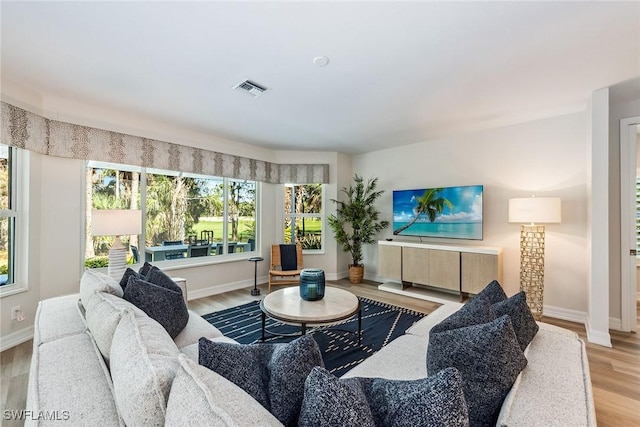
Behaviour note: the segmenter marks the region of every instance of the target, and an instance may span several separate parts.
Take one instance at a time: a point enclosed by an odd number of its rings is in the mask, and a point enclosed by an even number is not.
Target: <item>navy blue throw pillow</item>
[[[243,345],[211,341],[205,338],[199,339],[199,364],[210,369],[239,386],[249,394],[286,426],[297,426],[304,392],[305,380],[313,368],[317,366],[324,367],[320,349],[311,335],[305,335],[289,343],[263,343]]]
[[[470,300],[457,311],[437,324],[431,329],[430,333],[435,333],[446,330],[457,329],[463,327],[490,322],[496,318],[490,302],[487,297],[478,295]]]
[[[150,270],[153,267],[149,262],[145,262],[138,272],[143,276],[147,276]]]
[[[139,273],[135,271],[130,268],[127,268],[124,273],[119,283],[121,287],[124,291],[128,283],[129,277],[134,277],[140,279],[144,279],[145,277]]]
[[[487,298],[491,304],[494,304],[506,300],[507,298],[506,294],[497,280],[494,280],[488,284],[481,292],[477,294],[474,298],[483,297]]]
[[[514,330],[520,346],[523,351],[533,339],[538,331],[539,327],[535,320],[527,303],[525,291],[521,291],[513,296],[501,302],[492,305],[492,309],[497,317],[504,315],[509,315],[511,319]]]
[[[170,336],[174,339],[186,326],[189,319],[189,313],[180,288],[174,282],[172,286],[165,286],[156,284],[131,276],[124,290],[124,299],[130,302],[142,310],[150,317],[162,325]]]
[[[432,374],[448,367],[453,367],[459,370],[463,381],[463,388],[471,426],[495,426],[503,402],[520,372],[528,364],[518,342],[509,315],[504,315],[491,322],[430,334],[427,352],[427,372]]]
[[[447,368],[427,378],[405,381],[380,378],[355,378],[339,379],[323,368],[314,368],[305,382],[305,393],[300,418],[299,426],[304,427],[329,426],[377,426],[404,427],[440,427],[469,426],[469,420],[462,387],[462,380],[459,372],[453,368]]]

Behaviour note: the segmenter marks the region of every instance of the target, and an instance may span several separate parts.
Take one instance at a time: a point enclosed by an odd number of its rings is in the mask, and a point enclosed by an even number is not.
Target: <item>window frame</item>
[[[144,264],[146,257],[146,237],[148,174],[183,177],[221,181],[223,185],[223,218],[228,218],[228,189],[229,181],[238,179],[162,169],[147,167],[148,168],[108,162],[87,161],[85,167],[102,168],[108,168],[117,170],[140,171],[140,199],[139,208],[142,212],[142,231],[139,237],[144,244],[139,245],[140,257],[137,265]],[[260,200],[261,186],[259,181],[245,180],[255,183],[255,218],[256,242],[254,251],[227,253],[228,241],[227,231],[228,223],[223,219],[223,243],[225,250],[222,255],[189,258],[189,257],[168,260],[150,261],[155,265],[159,266],[168,271],[173,269],[227,262],[254,256],[260,252],[260,208]],[[83,259],[83,265],[86,260]]]
[[[28,219],[24,213],[28,212],[28,187],[29,178],[28,171],[29,155],[28,151],[5,145],[8,149],[10,181],[9,209],[0,210],[0,218],[13,218],[12,228],[13,232],[11,240],[8,244],[13,246],[9,261],[13,267],[9,276],[13,278],[13,282],[0,287],[0,298],[22,292],[28,291],[28,237]]]
[[[326,184],[322,183],[308,183],[303,184],[297,183],[285,183],[282,187],[281,195],[282,199],[282,213],[283,211],[281,226],[282,230],[280,239],[284,239],[286,228],[285,226],[287,218],[292,218],[292,224],[294,224],[296,218],[320,218],[322,230],[321,235],[321,249],[303,249],[303,253],[308,254],[324,254],[325,250],[327,226],[326,219]],[[306,213],[286,212],[286,198],[285,193],[287,187],[291,187],[308,185],[319,184],[321,187],[321,205],[320,212],[316,213]],[[292,203],[292,207],[294,207],[296,203]]]

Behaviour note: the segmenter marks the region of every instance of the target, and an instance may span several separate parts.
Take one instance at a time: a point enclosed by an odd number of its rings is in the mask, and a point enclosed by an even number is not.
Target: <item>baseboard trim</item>
[[[612,347],[609,331],[604,332],[595,330],[591,328],[589,321],[587,318],[586,326],[587,340],[591,343],[599,345],[610,348]]]
[[[543,316],[546,316],[554,318],[573,322],[577,323],[586,324],[587,316],[586,312],[563,308],[554,306],[544,305],[543,310]]]
[[[29,340],[33,338],[34,333],[34,329],[33,325],[28,327],[8,334],[0,338],[0,353],[6,350]]]
[[[609,320],[609,329],[620,331],[622,330],[621,322],[621,318],[614,318],[610,317]]]
[[[223,293],[231,291],[253,287],[254,285],[254,278],[235,282],[222,284],[195,290],[189,289],[189,283],[187,282],[187,294],[189,300],[193,300]],[[258,277],[258,283],[268,283],[268,278],[266,277]]]

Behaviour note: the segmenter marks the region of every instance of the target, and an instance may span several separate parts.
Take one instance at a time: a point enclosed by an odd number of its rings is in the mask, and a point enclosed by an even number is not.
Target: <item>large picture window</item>
[[[284,243],[300,243],[304,250],[323,250],[323,245],[324,210],[323,203],[323,184],[286,184],[284,188]]]
[[[15,267],[16,241],[15,237],[16,229],[16,222],[18,216],[16,198],[16,165],[15,158],[17,149],[4,145],[0,145],[0,286],[10,285],[15,283]]]
[[[252,181],[243,181],[165,170],[138,168],[94,162],[89,162],[87,171],[88,189],[91,204],[87,203],[87,211],[94,209],[141,209],[143,216],[143,236],[124,236],[120,239],[130,248],[130,263],[166,261],[189,258],[233,256],[238,253],[250,252],[256,250],[256,217],[257,183]],[[92,237],[88,226],[87,239],[91,247],[87,247],[85,263],[89,266],[105,266],[112,237]],[[89,212],[86,223],[91,221]]]

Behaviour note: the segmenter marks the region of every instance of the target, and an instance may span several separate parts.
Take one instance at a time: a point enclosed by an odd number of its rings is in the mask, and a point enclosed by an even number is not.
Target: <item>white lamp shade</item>
[[[561,223],[561,199],[556,197],[531,197],[529,198],[517,198],[509,200],[509,222],[516,223]]]
[[[116,236],[137,235],[141,233],[141,210],[98,210],[94,209],[92,212],[92,235],[97,236]]]

